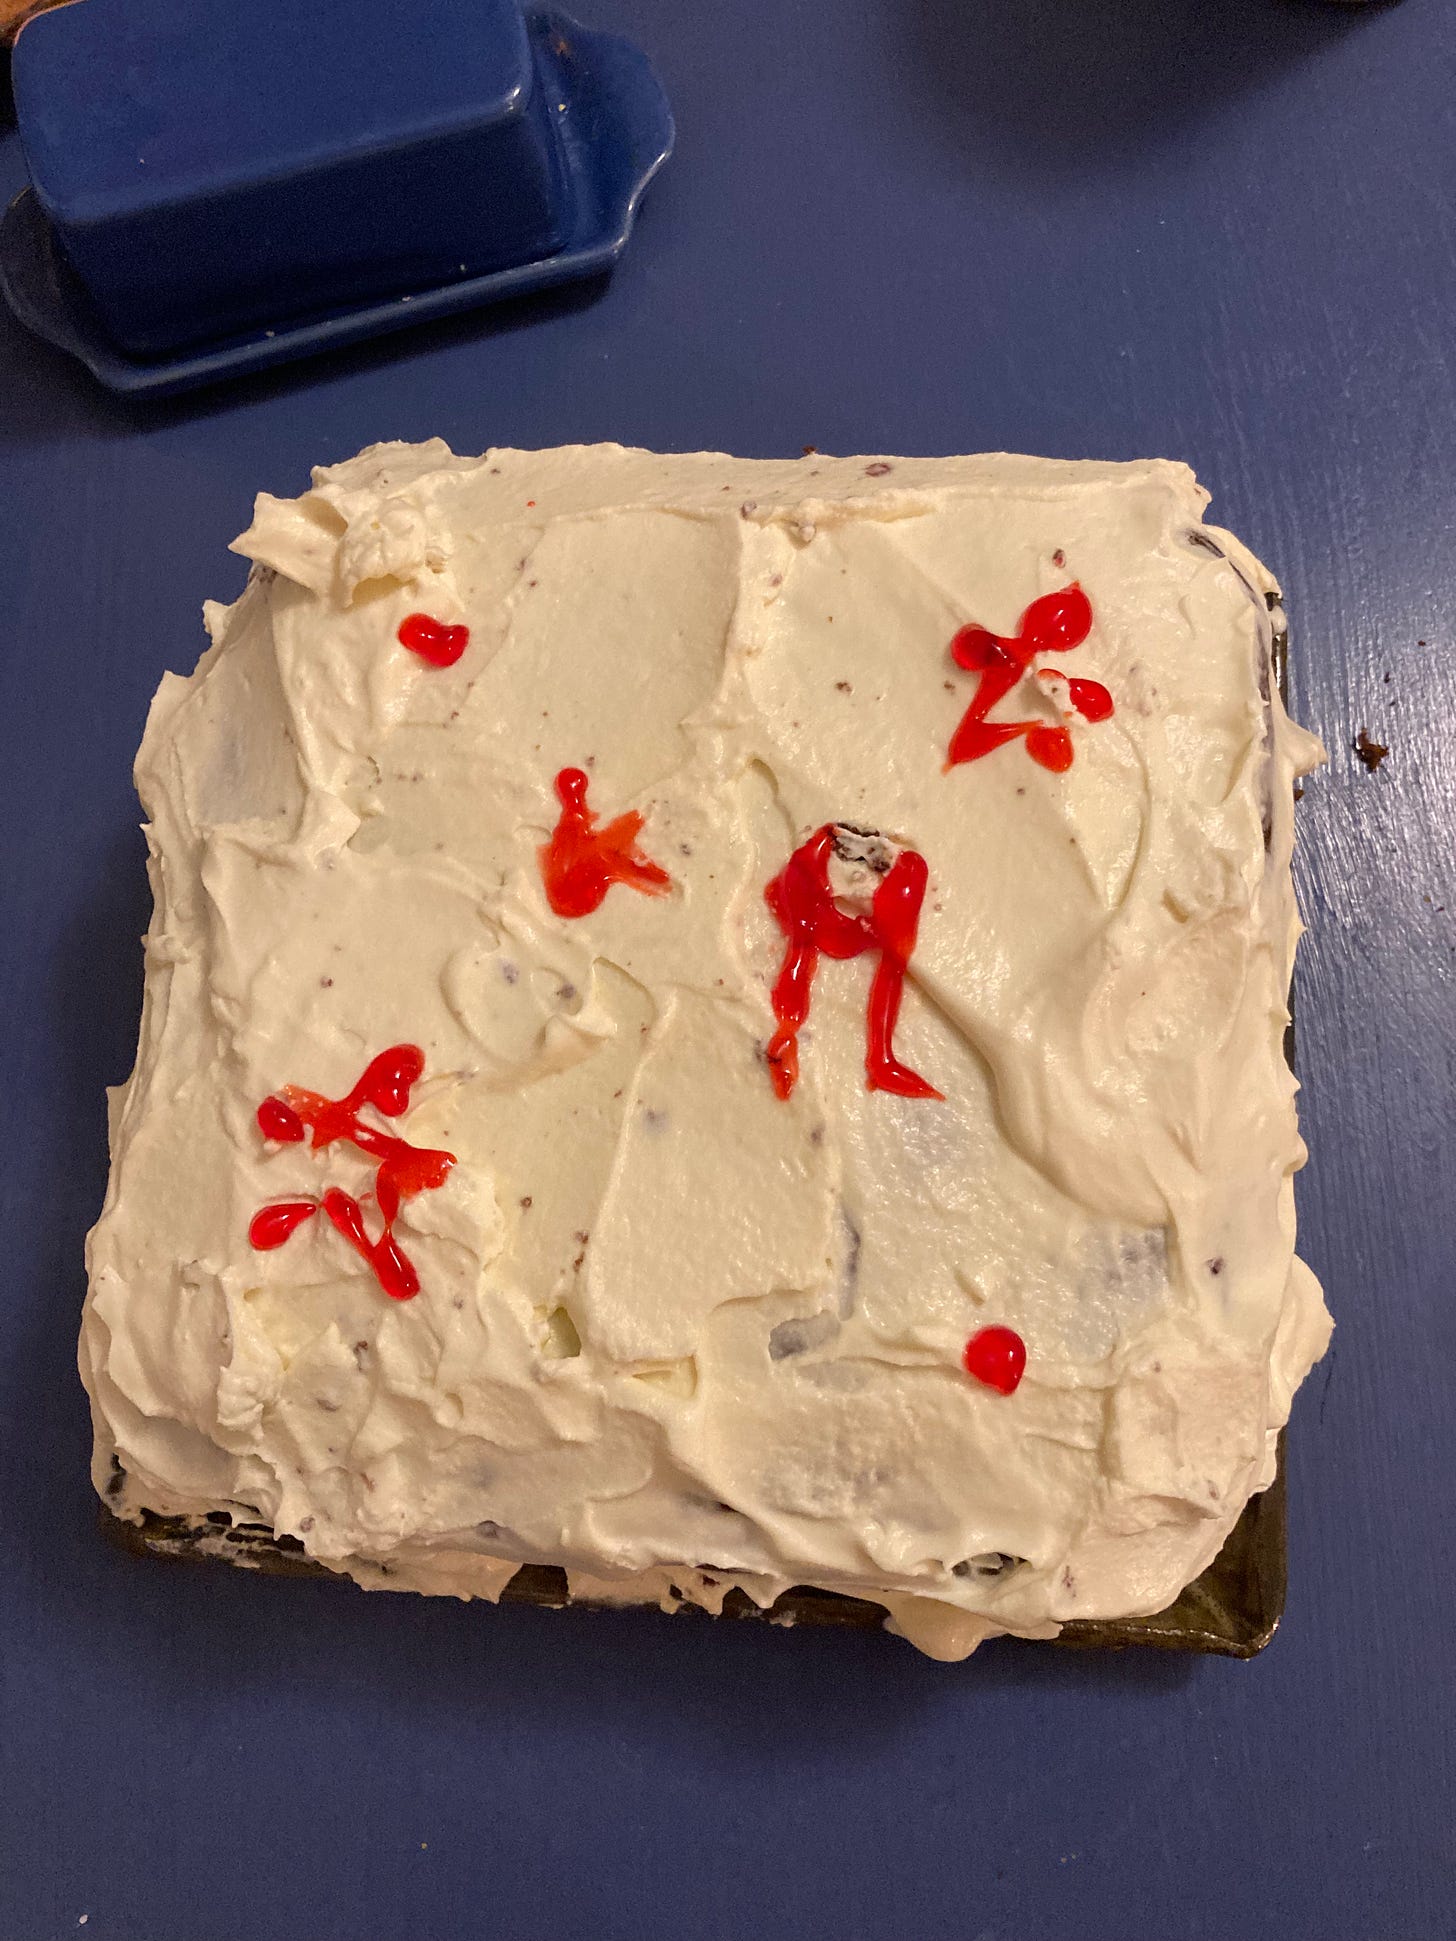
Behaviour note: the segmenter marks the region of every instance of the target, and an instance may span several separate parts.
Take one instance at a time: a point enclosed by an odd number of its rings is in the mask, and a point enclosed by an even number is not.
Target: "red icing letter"
[[[1071,651],[1086,639],[1093,621],[1091,605],[1079,585],[1075,584],[1035,600],[1023,613],[1015,636],[1002,638],[975,624],[963,627],[951,641],[950,654],[959,666],[979,676],[976,692],[949,745],[947,767],[982,758],[1010,742],[1022,738],[1031,758],[1054,773],[1066,772],[1075,758],[1071,735],[1065,727],[1032,720],[991,722],[988,713],[1017,686],[1037,654]],[[1067,682],[1071,708],[1089,722],[1103,721],[1113,713],[1113,699],[1102,683],[1073,678]],[[1037,669],[1040,678],[1057,677],[1056,670]]]
[[[549,843],[539,849],[541,871],[550,907],[559,916],[574,918],[587,915],[599,908],[612,884],[621,883],[648,895],[664,895],[671,884],[668,872],[641,854],[636,845],[645,818],[637,811],[626,812],[598,830],[596,817],[587,804],[588,776],[578,768],[561,769],[554,783],[562,811]]]
[[[266,1206],[254,1218],[248,1231],[251,1244],[262,1251],[278,1247],[321,1206],[333,1226],[370,1265],[384,1292],[401,1301],[419,1292],[418,1274],[396,1241],[393,1230],[402,1202],[421,1192],[441,1187],[455,1161],[453,1155],[442,1150],[418,1148],[359,1117],[366,1105],[387,1118],[397,1118],[409,1109],[411,1091],[425,1070],[423,1053],[414,1045],[396,1045],[372,1060],[349,1093],[338,1101],[291,1085],[265,1100],[256,1113],[260,1132],[273,1141],[296,1143],[310,1135],[313,1150],[345,1140],[377,1161],[374,1195],[384,1226],[378,1240],[369,1240],[360,1203],[339,1188],[329,1188],[320,1201],[303,1199]]]
[[[772,998],[777,1027],[766,1050],[775,1091],[782,1100],[790,1097],[799,1074],[798,1033],[807,1019],[820,953],[843,961],[877,948],[879,955],[868,1003],[866,1072],[868,1090],[881,1089],[912,1098],[940,1098],[944,1096],[895,1058],[893,1034],[928,878],[927,865],[917,851],[902,851],[875,889],[868,917],[839,909],[829,883],[829,862],[835,846],[835,824],[821,826],[794,854],[764,894],[788,942]]]

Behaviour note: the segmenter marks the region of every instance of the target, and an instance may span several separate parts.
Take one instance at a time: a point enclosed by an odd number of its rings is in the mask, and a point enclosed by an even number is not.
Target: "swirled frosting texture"
[[[439,443],[372,447],[290,502],[263,496],[238,548],[256,563],[242,599],[206,612],[213,644],[191,677],[163,680],[138,762],[155,892],[138,1063],[112,1102],[111,1190],[92,1240],[80,1363],[94,1404],[97,1482],[117,1509],[263,1521],[362,1583],[495,1596],[522,1560],[565,1565],[579,1594],[718,1603],[734,1584],[764,1604],[795,1583],[877,1598],[914,1643],[953,1658],[996,1631],[1047,1637],[1066,1619],[1158,1611],[1212,1559],[1250,1494],[1272,1480],[1275,1436],[1330,1327],[1315,1280],[1294,1256],[1292,1174],[1304,1158],[1281,1044],[1296,923],[1289,873],[1293,780],[1321,756],[1272,690],[1268,573],[1202,516],[1206,497],[1183,466],[983,459],[759,462],[594,447],[460,459]],[[820,966],[796,1091],[781,1103],[763,1061],[782,940],[762,892],[809,830],[840,820],[922,853],[931,872],[895,1046],[943,1102],[865,1090],[866,958]],[[322,1218],[268,1254],[248,1247],[249,1216],[268,1201],[371,1183],[365,1154],[266,1144],[253,1108],[288,1082],[339,1097],[375,1051],[406,1041],[426,1054],[406,1133],[457,1155],[446,1184],[405,1204],[398,1225],[423,1291],[396,1304]],[[1115,715],[1073,728],[1073,766],[1051,774],[1017,743],[947,772],[945,750],[972,690],[946,649],[968,620],[1009,635],[1032,599],[1076,580],[1096,616],[1072,671],[1110,689]],[[617,888],[586,918],[554,916],[537,865],[562,767],[583,767],[602,814],[643,813],[642,846],[673,878],[662,898]],[[994,1323],[1026,1341],[1026,1378],[1010,1397],[969,1379],[960,1361],[968,1335]],[[412,611],[471,630],[458,663],[432,668],[395,637]],[[1058,686],[1028,672],[1004,712],[1060,721]]]

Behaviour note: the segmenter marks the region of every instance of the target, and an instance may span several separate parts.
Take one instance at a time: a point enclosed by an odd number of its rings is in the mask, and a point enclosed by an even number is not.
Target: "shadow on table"
[[[26,1163],[37,1175],[24,1219],[28,1264],[11,1289],[5,1404],[0,1410],[0,1466],[27,1507],[14,1520],[18,1538],[28,1520],[35,1524],[34,1556],[49,1563],[53,1541],[70,1548],[69,1530],[89,1463],[86,1404],[76,1372],[76,1334],[84,1285],[84,1235],[101,1208],[107,1174],[106,1086],[124,1080],[135,1054],[142,985],[140,938],[148,920],[150,901],[141,836],[131,827],[110,846],[79,905],[81,913],[60,939],[47,965],[44,1010],[30,1019],[34,1035],[57,1048],[53,1059],[41,1069],[45,1104],[30,1132]],[[53,865],[58,886],[77,865],[58,845]]]
[[[425,1732],[509,1737],[622,1732],[624,1717],[645,1743],[687,1743],[724,1769],[772,1762],[811,1770],[895,1744],[948,1706],[970,1719],[978,1706],[1060,1693],[1154,1700],[1187,1690],[1199,1677],[1250,1676],[1152,1652],[1071,1652],[1009,1640],[993,1640],[964,1665],[939,1665],[883,1633],[801,1628],[788,1633],[751,1620],[713,1620],[696,1613],[486,1606],[404,1593],[363,1593],[350,1584],[272,1577],[219,1563],[138,1558],[113,1547],[80,1504],[55,1536],[55,1565],[40,1621],[67,1632],[65,1654],[80,1678],[99,1677],[124,1654],[127,1687],[140,1687],[145,1711],[165,1734],[169,1713],[186,1733],[214,1712],[243,1717],[280,1690],[310,1692],[339,1716],[403,1720]]]
[[[924,106],[924,131],[966,162],[1050,175],[1077,174],[1154,150],[1219,109],[1227,98],[1266,82],[1271,73],[1308,59],[1385,10],[1315,0],[889,0],[895,56],[889,66],[909,83]]]

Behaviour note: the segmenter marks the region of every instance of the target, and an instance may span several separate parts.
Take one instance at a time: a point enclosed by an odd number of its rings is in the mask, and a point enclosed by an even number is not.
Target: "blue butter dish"
[[[642,191],[672,147],[672,121],[653,71],[637,48],[551,11],[523,17],[515,0],[441,0],[405,13],[385,0],[271,0],[224,8],[205,0],[84,0],[30,20],[13,54],[17,121],[32,181],[0,223],[0,286],[22,323],[80,359],[113,390],[162,394],[609,268],[625,244]]]

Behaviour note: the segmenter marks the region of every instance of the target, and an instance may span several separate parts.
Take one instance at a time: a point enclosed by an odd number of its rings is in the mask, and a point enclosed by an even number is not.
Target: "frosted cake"
[[[1068,1621],[1161,1611],[1206,1566],[1274,1467],[1276,1435],[1330,1328],[1316,1281],[1294,1254],[1295,1087],[1281,1050],[1297,921],[1290,880],[1294,780],[1321,757],[1271,683],[1273,580],[1232,537],[1203,523],[1206,495],[1183,466],[979,458],[753,461],[593,447],[460,458],[436,443],[380,446],[317,473],[301,499],[262,498],[237,548],[254,563],[241,600],[206,610],[211,650],[157,692],[138,763],[155,892],[138,1063],[111,1101],[111,1186],[91,1243],[80,1363],[93,1405],[96,1485],[115,1514],[261,1526],[361,1584],[495,1599],[523,1563],[564,1567],[574,1597],[718,1607],[735,1587],[763,1607],[797,1585],[874,1599],[895,1631],[946,1659],[999,1632],[1046,1639]]]

